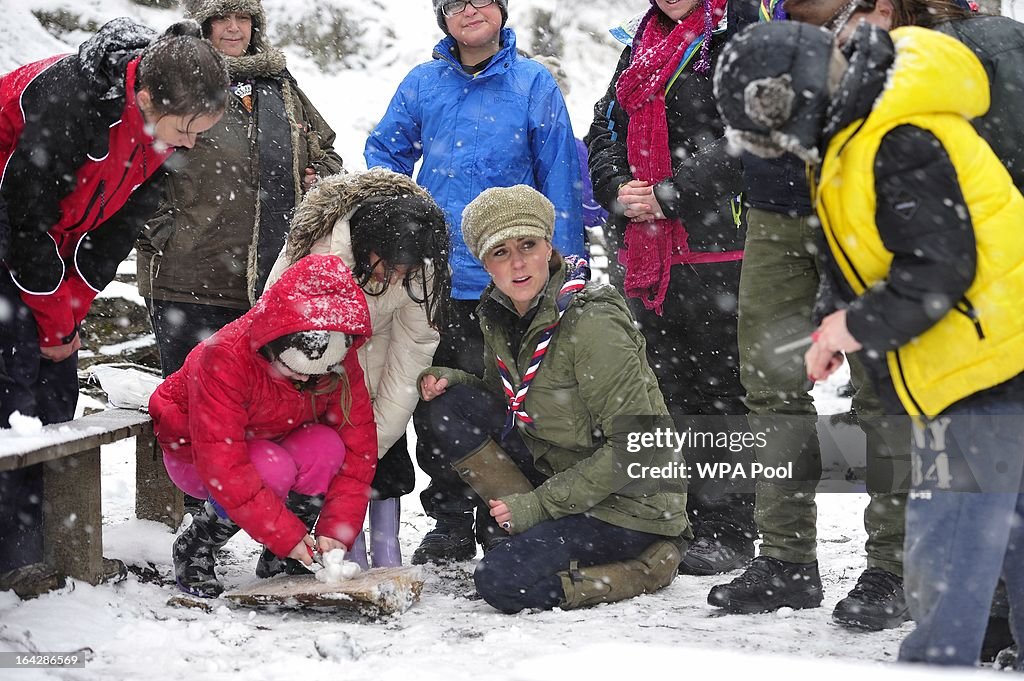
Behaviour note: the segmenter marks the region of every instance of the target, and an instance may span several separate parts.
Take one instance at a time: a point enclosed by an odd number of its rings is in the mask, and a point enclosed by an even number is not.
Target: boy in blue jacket
[[[482,374],[483,339],[474,312],[490,277],[471,255],[461,235],[462,210],[485,189],[525,184],[542,192],[557,207],[553,244],[562,254],[583,254],[581,178],[576,144],[565,103],[554,79],[543,65],[517,55],[515,32],[505,27],[508,0],[432,0],[438,22],[446,37],[435,46],[432,61],[415,67],[401,83],[384,116],[367,140],[364,156],[368,168],[381,167],[411,175],[418,160],[423,159],[416,179],[445,211],[451,230],[452,305],[433,363]],[[476,552],[473,530],[475,495],[435,453],[437,448],[418,410],[414,417],[417,433],[417,461],[433,480],[420,496],[426,512],[437,520],[436,528],[427,534],[411,560],[414,564],[472,559]],[[492,522],[486,508],[478,510],[476,539],[485,549],[508,536]]]

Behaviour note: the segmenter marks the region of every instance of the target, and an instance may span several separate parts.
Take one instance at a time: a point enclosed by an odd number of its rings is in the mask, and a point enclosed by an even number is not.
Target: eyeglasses
[[[441,8],[444,16],[450,18],[455,16],[464,12],[467,6],[471,4],[474,8],[479,9],[493,4],[495,0],[453,0],[443,4]]]

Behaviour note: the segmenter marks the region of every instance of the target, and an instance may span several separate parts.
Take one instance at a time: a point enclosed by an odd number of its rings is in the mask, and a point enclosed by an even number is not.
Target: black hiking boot
[[[279,574],[296,575],[310,574],[311,572],[302,562],[289,558],[279,558],[268,549],[264,548],[256,565],[256,575],[260,578],[269,578]],[[307,530],[311,533],[322,509],[325,495],[309,496],[290,491],[286,503],[287,508],[295,514],[306,526]]]
[[[174,542],[172,552],[176,583],[183,592],[203,598],[217,598],[223,591],[223,587],[218,580],[214,568],[214,556],[241,528],[228,518],[221,518],[214,509],[213,505],[207,502],[202,513],[194,516],[192,524]]]
[[[473,527],[473,514],[469,512],[450,514],[438,514],[435,528],[426,534],[418,547],[413,554],[411,561],[415,566],[429,563],[438,564],[471,560],[476,556],[476,544]]]
[[[741,540],[701,536],[691,543],[682,560],[679,567],[679,574],[706,576],[725,573],[745,567],[754,556],[753,541],[745,539]]]
[[[904,594],[902,577],[878,567],[869,567],[860,576],[857,583],[847,596],[838,603],[833,612],[833,619],[836,623],[852,628],[875,631],[897,627],[910,618]]]
[[[728,583],[713,587],[708,596],[708,604],[735,614],[749,614],[771,612],[783,607],[798,609],[820,607],[823,597],[823,593],[817,562],[807,563],[793,563],[766,556],[757,556],[743,573]]]
[[[499,527],[496,521],[490,516],[489,508],[478,507],[476,513],[476,538],[477,542],[482,548],[484,555],[493,549],[509,541],[511,537],[506,531]]]

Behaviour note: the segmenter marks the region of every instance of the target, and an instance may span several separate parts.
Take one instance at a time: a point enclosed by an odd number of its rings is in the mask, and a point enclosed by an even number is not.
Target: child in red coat
[[[339,257],[310,255],[288,270],[250,311],[191,351],[182,367],[159,387],[149,402],[155,431],[170,478],[187,494],[210,500],[173,546],[175,576],[181,590],[203,597],[217,597],[223,589],[214,572],[214,554],[241,528],[280,558],[288,557],[309,566],[314,546],[323,552],[338,548],[350,548],[363,522],[377,460],[376,430],[370,401],[355,351],[372,333],[364,295]],[[301,496],[302,519],[287,508],[285,501],[289,494]],[[321,513],[317,496],[326,494]],[[261,564],[256,573],[273,572]],[[316,521],[316,540],[309,534]]]

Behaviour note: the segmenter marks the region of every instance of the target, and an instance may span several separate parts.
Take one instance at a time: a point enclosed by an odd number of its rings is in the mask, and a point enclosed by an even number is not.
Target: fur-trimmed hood
[[[248,53],[240,57],[225,56],[232,79],[255,77],[278,77],[286,70],[287,64],[285,55],[270,44],[267,38],[267,27],[266,14],[259,0],[185,0],[185,17],[193,19],[202,25],[204,36],[209,37],[207,21],[213,17],[229,13],[241,13],[251,15],[253,24],[252,36]]]
[[[338,221],[347,218],[364,201],[375,196],[418,195],[429,199],[431,195],[406,175],[379,168],[375,168],[364,172],[337,174],[321,179],[313,189],[308,192],[293,216],[286,254],[287,264],[291,265],[311,251],[313,244],[331,232]]]

